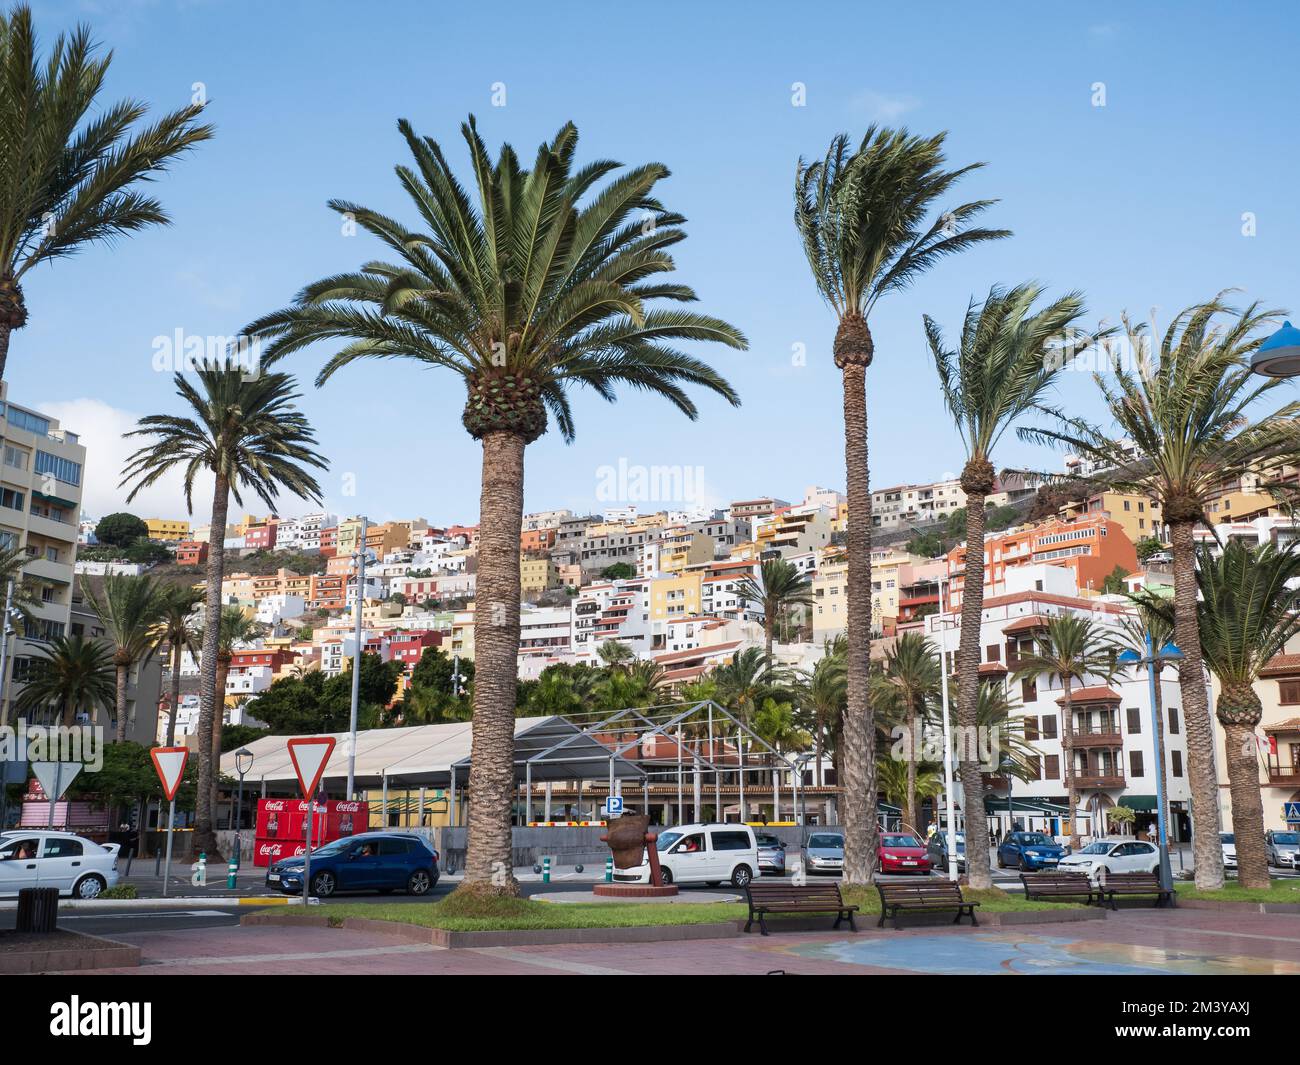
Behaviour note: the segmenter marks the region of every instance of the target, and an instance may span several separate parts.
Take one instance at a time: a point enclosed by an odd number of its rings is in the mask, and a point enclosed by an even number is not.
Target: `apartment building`
[[[744,520],[754,524],[759,521],[770,518],[781,510],[787,509],[791,506],[787,501],[769,497],[755,499],[732,501],[727,510],[728,516],[733,520]]]
[[[622,562],[636,568],[643,546],[660,535],[661,527],[659,523],[651,524],[644,520],[632,523],[604,522],[589,526],[584,534],[577,550],[578,560],[585,574],[598,574],[610,565]]]
[[[530,659],[545,659],[568,654],[572,644],[572,611],[569,605],[561,607],[527,608],[521,609],[518,659],[521,664]]]
[[[943,520],[951,513],[966,506],[966,497],[957,477],[931,483],[899,485],[874,491],[872,495],[872,523],[874,527],[893,530]]]
[[[1076,586],[1085,594],[1101,594],[1106,579],[1118,568],[1132,574],[1138,567],[1134,544],[1117,522],[1101,515],[1068,522],[1054,520],[1036,526],[1022,527],[986,537],[984,565],[985,595],[996,595],[1004,592],[1010,571],[1018,567],[1048,563],[1069,569]],[[951,609],[959,609],[963,585],[966,548],[963,542],[947,554]]]
[[[256,601],[273,596],[296,595],[306,600],[312,599],[312,586],[313,574],[300,574],[281,567],[271,574],[255,576],[251,579],[252,600]]]
[[[574,655],[583,658],[594,658],[600,645],[608,640],[617,640],[640,654],[651,649],[651,633],[649,597],[650,582],[639,580],[620,580],[593,584],[585,588],[570,602],[571,620],[571,650]]]
[[[572,511],[565,509],[556,509],[526,514],[523,517],[522,529],[526,531],[547,530],[555,530],[564,523],[573,518]]]
[[[536,553],[549,552],[555,545],[557,531],[555,527],[523,529],[520,535],[520,550],[527,553]]]
[[[272,515],[264,519],[247,522],[243,532],[244,549],[250,552],[274,550],[277,546],[279,521],[278,517]]]
[[[711,536],[682,527],[664,529],[660,536],[644,544],[635,564],[637,577],[649,577],[679,573],[688,566],[709,561],[716,557],[715,541]]]
[[[186,520],[177,520],[157,518],[144,518],[147,531],[147,539],[163,542],[175,542],[190,539],[190,522]]]
[[[1164,529],[1159,500],[1142,495],[1117,492],[1107,490],[1098,492],[1084,500],[1062,506],[1058,512],[1059,520],[1066,522],[1075,522],[1086,518],[1099,516],[1115,521],[1134,544],[1146,537],[1164,538]]]
[[[175,558],[177,566],[196,567],[205,565],[208,558],[209,546],[206,542],[194,540],[186,540],[178,543]]]
[[[764,524],[758,527],[754,535],[754,540],[762,557],[780,556],[784,558],[821,550],[831,544],[833,515],[830,511],[819,509],[814,511],[802,513],[789,511],[777,514]]]
[[[127,717],[126,740],[148,746],[154,744],[158,726],[162,685],[162,657],[157,655],[146,661],[136,661],[127,672],[126,709]],[[85,637],[100,642],[108,651],[114,648],[99,618],[84,600],[79,587],[72,592],[69,608],[68,635]],[[14,662],[13,687],[18,690],[31,672],[33,660],[44,659],[44,655],[19,652]],[[104,725],[108,737],[116,736],[116,709],[111,707],[95,709],[93,721]],[[38,641],[18,640],[19,648],[26,644],[30,650]],[[92,720],[87,714],[87,724]]]
[[[520,555],[520,566],[521,595],[526,600],[536,599],[545,592],[561,586],[556,565],[548,556],[532,557]]]

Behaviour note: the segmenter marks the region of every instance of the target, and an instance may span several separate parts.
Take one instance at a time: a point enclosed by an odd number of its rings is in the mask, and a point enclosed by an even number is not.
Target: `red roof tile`
[[[1123,697],[1112,689],[1106,686],[1092,686],[1071,690],[1071,703],[1076,704],[1083,702],[1121,702]],[[1060,704],[1064,702],[1064,696],[1056,700]]]

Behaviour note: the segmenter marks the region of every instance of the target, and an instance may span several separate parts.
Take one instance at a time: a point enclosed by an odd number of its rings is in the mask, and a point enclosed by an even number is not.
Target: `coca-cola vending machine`
[[[298,799],[259,799],[257,810],[254,862],[256,866],[265,866],[281,858],[302,856],[306,850],[306,835],[308,824],[308,801]],[[316,800],[312,809],[313,846],[318,847],[339,838],[367,831],[369,827],[369,803],[353,800]]]

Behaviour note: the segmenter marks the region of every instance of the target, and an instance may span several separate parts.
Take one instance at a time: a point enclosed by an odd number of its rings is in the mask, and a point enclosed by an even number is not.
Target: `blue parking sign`
[[[606,801],[604,811],[606,815],[622,815],[624,809],[622,796],[609,796]]]

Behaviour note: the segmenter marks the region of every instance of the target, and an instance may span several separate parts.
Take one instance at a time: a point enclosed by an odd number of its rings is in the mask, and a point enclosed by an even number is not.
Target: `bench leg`
[[[882,906],[881,915],[879,921],[878,919],[877,927],[880,928],[884,927],[887,911],[883,905]]]
[[[978,922],[976,914],[973,906],[969,908],[969,914],[971,919],[971,923],[972,927],[978,927]]]
[[[754,916],[753,910],[751,908],[744,930],[747,934],[751,932]]]
[[[851,929],[855,934],[857,931],[854,912],[848,911],[847,918]]]
[[[765,915],[761,913],[757,916],[759,916],[760,931],[762,936],[769,936],[769,931],[765,922]]]

